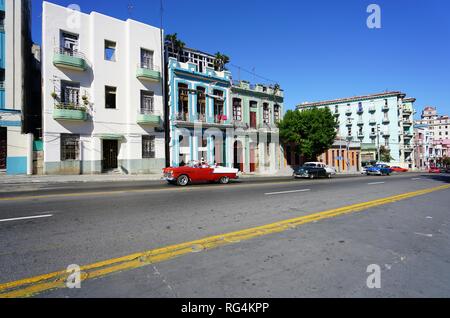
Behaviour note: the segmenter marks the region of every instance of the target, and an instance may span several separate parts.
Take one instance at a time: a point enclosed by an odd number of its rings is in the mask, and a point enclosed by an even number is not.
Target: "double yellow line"
[[[367,209],[434,192],[450,188],[450,184],[437,187],[411,192],[339,208],[316,213],[309,215],[290,219],[234,232],[208,237],[201,239],[142,252],[103,261],[81,267],[82,272],[81,277],[82,281],[100,277],[116,272],[133,269],[152,264],[165,261],[187,254],[211,249],[226,245],[233,244],[246,240],[271,234],[282,232],[289,229],[295,228],[303,224],[334,217]],[[48,290],[66,287],[65,283],[69,274],[64,270],[60,271],[38,276],[7,283],[0,284],[0,298],[6,298],[29,297]]]

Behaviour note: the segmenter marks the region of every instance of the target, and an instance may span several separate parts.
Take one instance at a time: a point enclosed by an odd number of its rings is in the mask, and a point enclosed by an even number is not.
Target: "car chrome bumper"
[[[166,181],[175,181],[176,179],[172,177],[162,177],[161,180]]]

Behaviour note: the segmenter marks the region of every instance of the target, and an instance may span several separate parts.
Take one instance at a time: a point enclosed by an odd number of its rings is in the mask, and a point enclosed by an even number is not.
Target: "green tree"
[[[296,152],[302,155],[306,161],[313,161],[331,147],[336,137],[336,120],[328,108],[318,109],[313,107],[313,109],[302,111],[287,111],[283,119],[278,124],[280,132],[280,138],[283,143],[294,143],[298,146]]]
[[[449,167],[450,165],[450,157],[444,157],[442,161],[443,165],[447,167]]]
[[[180,51],[185,47],[185,43],[179,39],[177,33],[172,33],[174,34],[167,34],[165,37],[165,41],[166,45],[170,46],[173,52],[179,55]]]
[[[391,155],[390,150],[384,146],[381,146],[380,149],[380,154],[381,162],[389,163],[394,158]]]

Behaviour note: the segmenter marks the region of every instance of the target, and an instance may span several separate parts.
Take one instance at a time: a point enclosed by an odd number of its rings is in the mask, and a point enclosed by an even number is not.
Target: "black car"
[[[321,168],[309,166],[303,166],[295,169],[293,174],[294,178],[307,178],[311,179],[318,178],[322,177],[331,178],[331,174],[327,172],[324,168]]]

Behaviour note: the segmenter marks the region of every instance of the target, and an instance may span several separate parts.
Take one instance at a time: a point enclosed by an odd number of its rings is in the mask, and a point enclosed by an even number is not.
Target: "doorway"
[[[250,173],[252,173],[256,171],[256,143],[250,143]]]
[[[5,127],[0,127],[0,169],[4,170],[5,169],[6,169],[7,149],[7,128]]]
[[[234,161],[233,159],[235,169],[239,169],[239,171],[243,172],[244,168],[243,157],[243,150],[242,143],[239,141],[235,141],[234,146]]]
[[[118,168],[118,141],[116,140],[103,140],[103,154],[102,167],[103,171],[113,170]]]

